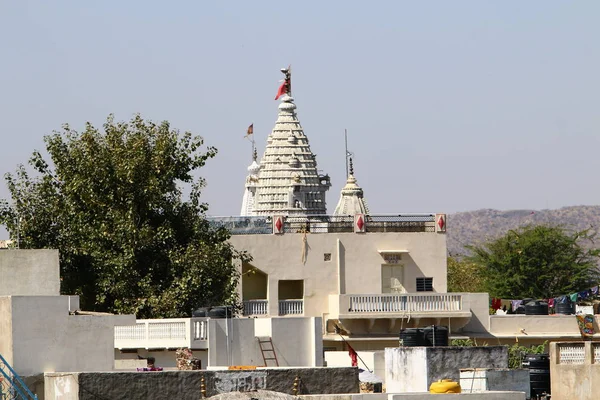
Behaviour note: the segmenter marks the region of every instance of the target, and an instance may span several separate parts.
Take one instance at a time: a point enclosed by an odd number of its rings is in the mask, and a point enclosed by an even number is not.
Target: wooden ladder
[[[268,365],[268,361],[275,361],[275,366],[279,366],[278,360],[275,351],[271,337],[257,337],[259,345],[260,350],[264,361],[264,366],[267,367]]]

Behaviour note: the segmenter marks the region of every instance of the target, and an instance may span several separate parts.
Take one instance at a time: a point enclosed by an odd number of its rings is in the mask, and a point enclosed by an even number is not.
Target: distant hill
[[[573,206],[552,210],[517,210],[503,211],[488,209],[451,214],[447,216],[448,221],[447,242],[449,254],[465,254],[464,245],[481,243],[500,236],[512,229],[529,224],[548,224],[561,225],[574,230],[583,230],[591,227],[596,230],[600,230],[600,206]]]

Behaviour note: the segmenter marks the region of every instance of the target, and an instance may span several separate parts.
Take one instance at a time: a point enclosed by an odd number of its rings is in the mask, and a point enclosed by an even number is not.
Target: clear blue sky
[[[374,213],[451,212],[484,208],[556,208],[569,205],[600,204],[598,173],[600,169],[600,1],[340,1],[212,1],[0,1],[0,119],[1,123],[0,174],[14,170],[17,163],[26,162],[33,150],[43,148],[42,137],[66,122],[79,129],[87,120],[99,126],[110,112],[123,121],[138,112],[150,120],[169,120],[174,127],[200,134],[220,152],[201,172],[209,182],[203,196],[213,216],[239,214],[247,165],[250,161],[249,143],[242,138],[248,125],[253,121],[260,154],[276,118],[278,102],[273,100],[281,75],[278,69],[291,63],[298,114],[321,169],[332,176],[333,186],[327,198],[330,212],[335,207],[344,179],[343,130],[348,129],[350,150],[355,153],[356,174]],[[4,183],[0,184],[0,198],[8,195]]]

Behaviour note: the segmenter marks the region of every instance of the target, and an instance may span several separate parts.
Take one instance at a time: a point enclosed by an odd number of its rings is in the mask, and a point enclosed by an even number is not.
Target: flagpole
[[[345,161],[346,173],[346,177],[347,179],[349,175],[348,166],[348,155],[347,136],[347,129],[344,130],[345,140]]]
[[[358,360],[359,359],[365,367],[367,371],[369,371],[370,373],[374,372],[370,370],[364,361],[358,354],[355,350]],[[346,343],[348,346],[352,348],[351,346],[344,338],[339,332],[338,334],[344,343]]]

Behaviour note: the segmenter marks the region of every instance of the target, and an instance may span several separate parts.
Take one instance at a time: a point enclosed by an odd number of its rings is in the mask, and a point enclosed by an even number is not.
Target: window
[[[416,288],[417,292],[429,292],[433,291],[433,278],[429,277],[420,277],[416,278]]]

